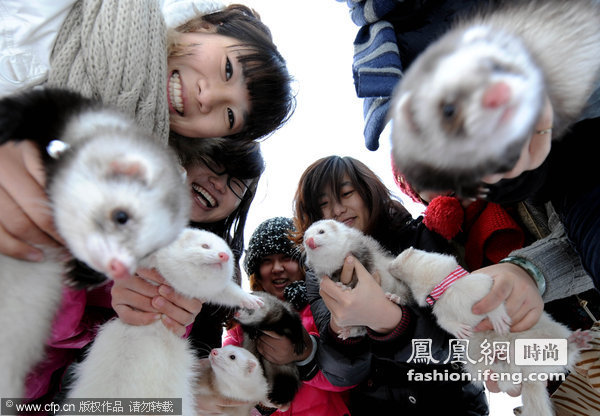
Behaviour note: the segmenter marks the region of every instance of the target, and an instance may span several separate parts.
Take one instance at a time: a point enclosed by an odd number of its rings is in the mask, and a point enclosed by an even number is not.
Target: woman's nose
[[[334,217],[338,217],[343,213],[345,212],[346,208],[341,203],[337,202],[336,201],[333,205],[333,209],[332,209],[334,216]]]
[[[217,83],[210,83],[201,81],[199,84],[197,98],[200,105],[200,111],[203,113],[209,113],[217,105],[225,100],[226,91],[225,88]]]
[[[214,174],[210,175],[209,180],[217,191],[222,192],[226,189],[227,189],[227,175],[225,174],[221,175]]]

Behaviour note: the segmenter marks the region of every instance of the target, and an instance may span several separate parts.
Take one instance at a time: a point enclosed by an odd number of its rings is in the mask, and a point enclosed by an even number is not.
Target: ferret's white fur
[[[580,342],[567,327],[553,320],[547,313],[543,312],[538,322],[530,329],[520,332],[506,332],[509,321],[503,306],[498,308],[488,316],[501,331],[472,332],[471,327],[486,316],[471,313],[472,306],[490,291],[492,279],[484,274],[479,273],[468,275],[459,279],[442,294],[433,307],[433,312],[440,327],[457,336],[468,339],[468,357],[474,361],[466,360],[465,368],[471,375],[473,380],[478,380],[481,375],[490,370],[498,374],[522,373],[521,393],[523,402],[523,416],[554,415],[544,381],[528,381],[529,374],[547,374],[564,372],[573,368],[579,354]],[[402,252],[394,261],[390,269],[395,276],[405,281],[409,286],[417,303],[422,306],[427,306],[425,299],[434,287],[458,265],[455,259],[451,256],[409,248]],[[568,357],[566,366],[553,365],[527,365],[519,366],[515,364],[514,348],[516,339],[568,339]],[[496,342],[510,342],[510,359],[489,363],[484,355],[481,347],[486,340],[492,345]],[[519,387],[510,380],[498,382],[499,390],[517,392]]]
[[[194,414],[193,382],[196,373],[194,367],[195,355],[188,341],[174,334],[159,321],[143,326],[127,325],[117,318],[102,326],[85,359],[77,368],[75,382],[68,396],[73,398],[96,397],[135,397],[146,398],[169,397],[182,398],[183,415]],[[245,305],[250,308],[258,308],[262,304],[261,300],[241,289],[233,280],[233,255],[226,242],[215,234],[202,230],[186,228],[176,241],[155,253],[144,266],[155,267],[178,293],[210,302],[233,306]]]
[[[250,403],[237,407],[232,407],[224,410],[226,416],[247,416],[256,404],[267,400],[268,384],[258,360],[252,353],[243,348],[231,345],[212,350],[207,360],[209,365],[202,365],[196,380],[195,390],[196,400],[201,401],[206,398],[222,397],[239,401],[245,401]]]
[[[94,128],[80,126],[75,119],[67,129],[68,133],[63,139],[78,149],[64,163],[69,164],[59,170],[47,187],[56,227],[72,254],[99,272],[110,276],[110,262],[117,259],[132,272],[141,258],[174,240],[187,223],[190,209],[189,194],[178,170],[176,159],[167,150],[152,142],[150,137],[139,132],[133,121],[126,122],[122,116],[111,113],[116,122],[103,113]],[[24,383],[27,373],[44,357],[44,345],[49,336],[53,319],[61,299],[65,266],[57,250],[50,248],[42,248],[45,256],[44,262],[27,262],[0,255],[0,333],[0,397],[25,397]],[[110,219],[113,209],[125,209],[135,217],[126,225],[118,226]],[[87,121],[99,116],[93,112],[88,115]],[[164,200],[167,189],[170,201]],[[108,128],[102,129],[102,123],[108,123]]]
[[[579,116],[600,78],[600,5],[592,0],[575,0],[567,2],[556,0],[513,2],[490,12],[476,14],[457,23],[454,28],[428,47],[410,66],[394,92],[389,116],[393,119],[391,136],[395,165],[416,189],[444,190],[453,183],[448,177],[453,177],[458,191],[462,181],[478,182],[487,174],[509,171],[515,164],[523,147],[534,131],[534,127],[543,109],[545,93],[549,96],[554,112],[554,124],[543,128],[553,127],[553,138],[559,138]],[[501,83],[507,86],[511,97],[500,105],[483,105],[485,95]],[[445,104],[454,105],[454,116],[444,116]]]
[[[378,272],[381,279],[381,286],[391,300],[399,304],[407,304],[411,302],[410,291],[404,282],[394,277],[389,271],[389,267],[394,258],[391,254],[387,253],[376,240],[355,229],[335,220],[321,220],[314,223],[305,231],[303,244],[306,255],[306,264],[315,274],[319,279],[323,276],[331,276],[342,269],[346,257],[352,253],[359,261],[365,253],[372,261],[371,273]],[[351,327],[345,329],[340,335],[341,339],[366,334],[366,327]],[[313,249],[308,242],[310,238],[313,243]]]

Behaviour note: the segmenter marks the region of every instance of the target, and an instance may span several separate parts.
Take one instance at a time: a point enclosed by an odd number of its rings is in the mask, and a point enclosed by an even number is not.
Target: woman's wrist
[[[540,295],[543,295],[546,289],[546,282],[543,273],[532,263],[526,259],[521,257],[515,256],[510,256],[499,261],[499,263],[509,263],[517,266],[526,271],[536,284],[538,288]]]
[[[398,305],[386,299],[386,301],[381,303],[380,306],[375,314],[377,320],[369,325],[368,326],[369,329],[379,334],[385,335],[390,333],[395,330],[402,319],[403,315],[402,308],[398,307]]]

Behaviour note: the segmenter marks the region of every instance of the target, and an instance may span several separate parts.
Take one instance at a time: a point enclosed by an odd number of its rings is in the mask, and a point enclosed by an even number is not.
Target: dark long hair
[[[175,28],[175,32],[183,33],[208,31],[238,40],[240,43],[231,47],[242,52],[237,58],[241,65],[250,98],[250,113],[245,121],[244,129],[240,132],[226,137],[243,140],[254,140],[269,135],[280,127],[289,119],[295,108],[295,98],[291,86],[292,79],[289,73],[284,59],[273,42],[271,33],[267,26],[260,20],[260,16],[253,10],[243,5],[233,4],[222,10],[194,18]],[[169,57],[182,52],[176,42],[177,36],[172,34],[169,50]]]
[[[220,165],[229,176],[244,180],[250,180],[247,190],[244,194],[240,203],[236,209],[224,219],[213,223],[190,222],[192,226],[213,232],[226,240],[235,256],[238,264],[244,249],[244,230],[250,206],[254,198],[260,177],[264,171],[265,167],[259,143],[255,142],[243,142],[217,138],[197,139],[191,139],[181,136],[171,134],[170,144],[175,150],[183,167],[188,168],[198,163],[207,162],[212,165]]]
[[[306,169],[300,179],[294,200],[295,215],[294,220],[297,231],[293,240],[300,245],[302,241],[304,233],[310,225],[323,218],[321,209],[319,205],[319,195],[327,191],[338,201],[346,174],[369,210],[369,220],[365,232],[386,246],[393,244],[389,241],[394,229],[398,228],[401,222],[411,217],[400,201],[393,199],[391,193],[376,174],[363,163],[351,157],[329,156],[317,160]]]

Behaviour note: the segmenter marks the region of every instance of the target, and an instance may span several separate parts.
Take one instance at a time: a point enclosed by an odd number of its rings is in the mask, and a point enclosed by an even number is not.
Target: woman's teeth
[[[181,82],[179,73],[176,71],[174,71],[169,81],[169,98],[172,105],[175,110],[182,115],[184,111],[182,95],[181,94]]]
[[[192,187],[192,188],[196,194],[200,196],[201,198],[200,197],[201,202],[204,202],[207,207],[212,208],[216,206],[217,202],[208,191],[201,186],[193,182]]]

